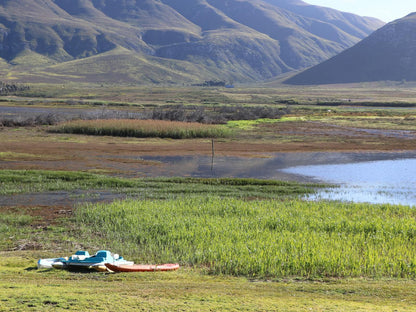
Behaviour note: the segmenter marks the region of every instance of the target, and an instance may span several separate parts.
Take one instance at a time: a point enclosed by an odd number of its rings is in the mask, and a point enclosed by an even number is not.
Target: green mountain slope
[[[290,84],[321,84],[362,82],[390,80],[395,81],[409,80],[413,81],[416,80],[416,55],[414,52],[416,49],[416,13],[412,13],[404,18],[391,22],[375,32],[371,35],[351,48],[332,58],[297,75],[285,81]]]
[[[64,79],[65,72],[73,78],[88,81],[112,80],[119,82],[160,82],[195,83],[212,79],[239,81],[258,81],[317,64],[351,46],[383,24],[379,21],[314,6],[308,6],[314,13],[298,10],[305,2],[293,0],[104,0],[2,0],[0,4],[0,58],[8,62],[14,77],[23,81],[30,76],[30,81],[38,74],[39,79]],[[113,68],[129,70],[125,75],[117,75]],[[71,76],[70,71],[77,73],[80,69],[90,73]],[[130,67],[125,67],[127,53],[131,63]],[[131,74],[133,65],[139,74]],[[109,61],[111,65],[105,66],[105,61]]]

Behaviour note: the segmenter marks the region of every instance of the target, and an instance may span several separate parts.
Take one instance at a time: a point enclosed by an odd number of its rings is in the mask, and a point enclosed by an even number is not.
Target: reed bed
[[[66,133],[90,135],[108,136],[135,137],[144,138],[153,137],[179,139],[202,138],[212,138],[227,137],[232,133],[225,126],[201,124],[194,122],[183,122],[159,120],[144,120],[122,119],[98,119],[96,120],[76,120],[63,123],[51,130],[60,133]]]
[[[226,274],[259,278],[278,278],[294,276],[307,278],[324,277],[416,277],[416,210],[400,206],[320,202],[261,200],[250,201],[228,198],[198,196],[171,200],[121,201],[110,204],[89,204],[78,208],[75,213],[76,222],[84,239],[98,237],[94,244],[99,244],[141,262],[161,262],[178,261],[184,265],[200,267],[212,274]]]

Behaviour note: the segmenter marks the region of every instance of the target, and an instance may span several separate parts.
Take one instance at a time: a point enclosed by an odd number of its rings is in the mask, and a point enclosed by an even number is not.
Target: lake
[[[407,159],[402,159],[371,161],[345,164],[343,164],[301,166],[284,169],[285,172],[294,174],[303,175],[322,181],[339,184],[340,188],[327,189],[320,191],[315,195],[308,197],[313,200],[321,199],[347,201],[356,202],[364,202],[386,204],[399,204],[403,205],[416,206],[416,158],[411,158]]]
[[[271,154],[261,158],[228,157],[222,156],[213,158],[199,155],[192,156],[144,157],[142,159],[156,161],[160,163],[157,169],[153,168],[148,172],[148,176],[179,176],[202,177],[233,177],[271,179],[291,181],[334,183],[340,187],[325,189],[310,197],[311,200],[320,199],[360,202],[398,204],[416,206],[416,152],[357,152],[343,153],[317,152],[315,153],[281,153]]]

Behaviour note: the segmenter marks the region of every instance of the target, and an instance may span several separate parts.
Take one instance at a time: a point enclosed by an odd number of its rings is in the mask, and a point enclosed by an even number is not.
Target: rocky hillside
[[[393,81],[416,81],[416,13],[412,13],[404,18],[391,22],[375,32],[371,35],[354,46],[338,55],[287,80],[287,83],[296,84],[318,84],[384,81],[388,80]]]
[[[255,81],[270,78],[292,70],[297,70],[317,64],[353,45],[384,24],[380,21],[311,5],[298,0],[5,0],[0,2],[0,74],[6,74],[22,81],[90,81],[99,82],[188,83],[214,79],[233,81]]]

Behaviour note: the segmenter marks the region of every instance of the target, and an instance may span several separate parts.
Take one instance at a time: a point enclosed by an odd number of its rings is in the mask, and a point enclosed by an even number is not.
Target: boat
[[[148,272],[165,271],[169,271],[178,270],[180,266],[180,265],[176,263],[174,264],[172,263],[156,265],[142,264],[125,264],[109,263],[105,263],[105,265],[110,271],[117,272]]]
[[[131,265],[135,262],[125,260],[125,259],[117,254],[113,254],[109,251],[105,250],[99,250],[96,254],[92,256],[86,251],[78,251],[73,255],[67,259],[62,260],[58,261],[52,263],[52,267],[59,269],[64,269],[77,271],[86,270],[107,271],[107,266],[106,268],[105,263],[110,263],[124,265]]]
[[[37,263],[37,268],[40,269],[52,269],[54,264],[57,263],[61,262],[65,260],[68,260],[68,258],[62,257],[59,258],[39,259]]]

